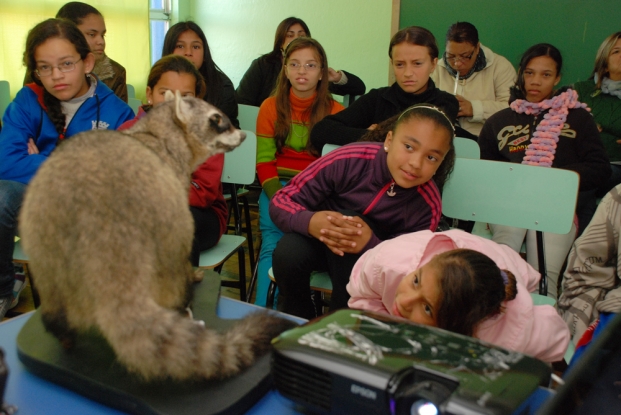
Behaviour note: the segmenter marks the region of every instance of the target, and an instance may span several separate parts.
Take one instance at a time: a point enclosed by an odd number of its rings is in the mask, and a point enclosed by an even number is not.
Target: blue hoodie
[[[15,98],[8,107],[3,118],[3,125],[0,135],[0,180],[10,180],[28,184],[41,164],[47,159],[55,148],[59,136],[52,122],[44,108],[43,99],[43,88],[33,83],[25,86],[18,92]],[[79,108],[66,128],[65,137],[68,138],[80,132],[96,129],[105,129],[116,130],[120,125],[134,117],[134,113],[128,105],[120,99],[102,82],[98,82],[93,96],[88,98]],[[28,141],[33,138],[40,154],[28,155]]]

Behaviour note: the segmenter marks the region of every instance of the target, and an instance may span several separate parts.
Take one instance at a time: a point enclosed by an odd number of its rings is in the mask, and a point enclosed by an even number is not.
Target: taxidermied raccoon
[[[168,93],[171,100],[155,107],[131,128],[124,131],[89,131],[74,136],[58,147],[41,167],[28,187],[20,215],[20,234],[40,296],[42,318],[47,329],[67,347],[72,346],[78,332],[96,327],[113,348],[120,363],[146,380],[168,378],[180,380],[231,376],[253,363],[257,357],[269,351],[271,338],[296,324],[266,312],[253,314],[241,320],[227,332],[220,334],[188,318],[184,311],[190,300],[194,273],[189,259],[193,238],[193,219],[187,204],[191,172],[211,155],[231,150],[245,140],[245,133],[235,129],[219,110],[199,99],[182,97]]]

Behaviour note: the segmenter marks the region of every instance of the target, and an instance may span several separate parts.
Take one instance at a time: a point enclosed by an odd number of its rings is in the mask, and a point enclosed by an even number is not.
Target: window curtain
[[[106,54],[125,67],[127,74],[127,82],[135,87],[136,97],[144,101],[147,77],[150,69],[149,30],[149,2],[144,0],[81,0],[99,10],[104,17],[107,31],[106,40]],[[55,17],[57,10],[69,0],[0,0],[0,80],[7,80],[10,84],[12,99],[21,88],[26,70],[22,61],[28,31],[38,23],[48,18]]]

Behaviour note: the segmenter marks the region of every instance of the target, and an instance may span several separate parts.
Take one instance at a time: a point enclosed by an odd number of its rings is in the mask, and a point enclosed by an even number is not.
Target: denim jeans
[[[269,207],[270,201],[264,191],[262,191],[259,198],[259,225],[261,232],[261,248],[258,261],[257,282],[257,287],[255,303],[257,305],[265,307],[266,305],[267,294],[270,281],[268,274],[269,269],[272,267],[272,254],[283,234],[283,233],[272,221],[269,215]]]
[[[13,262],[14,239],[17,233],[17,221],[18,215],[27,185],[14,181],[0,180],[0,297],[5,297],[12,293],[14,284],[15,272]]]

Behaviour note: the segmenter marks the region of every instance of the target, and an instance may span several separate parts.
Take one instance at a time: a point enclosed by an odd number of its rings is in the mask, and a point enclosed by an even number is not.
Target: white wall
[[[388,77],[388,46],[390,39],[390,31],[392,3],[388,0],[196,0],[177,0],[176,5],[178,12],[176,16],[179,20],[191,19],[197,22],[205,32],[215,61],[237,86],[252,60],[272,49],[276,27],[284,18],[295,16],[305,20],[312,34],[322,45],[327,53],[330,66],[336,69],[345,69],[357,75],[365,82],[367,89],[386,86]]]

